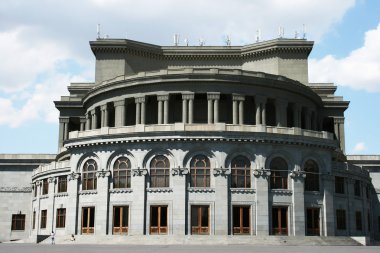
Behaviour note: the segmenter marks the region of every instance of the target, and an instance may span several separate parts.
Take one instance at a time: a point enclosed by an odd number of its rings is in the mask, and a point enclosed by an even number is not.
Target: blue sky
[[[233,45],[249,44],[255,41],[256,30],[261,30],[263,40],[276,38],[279,25],[285,27],[285,37],[293,37],[296,30],[301,32],[302,24],[306,25],[308,39],[316,42],[310,57],[309,72],[311,82],[334,82],[338,87],[337,94],[352,102],[346,113],[346,150],[348,154],[380,154],[380,136],[377,129],[380,124],[380,114],[376,102],[380,101],[380,25],[380,1],[372,0],[235,0],[196,0],[192,1],[178,0],[137,1],[133,0],[85,0],[81,1],[3,0],[0,9],[0,116],[0,153],[53,153],[57,152],[58,126],[58,113],[52,101],[67,93],[67,86],[70,82],[83,81],[94,81],[94,58],[87,42],[96,38],[96,25],[100,22],[102,36],[126,38],[162,45],[172,45],[173,33],[179,33],[182,41],[187,37],[191,44],[196,44],[200,36],[206,40],[206,45],[222,45],[227,34],[231,36]]]

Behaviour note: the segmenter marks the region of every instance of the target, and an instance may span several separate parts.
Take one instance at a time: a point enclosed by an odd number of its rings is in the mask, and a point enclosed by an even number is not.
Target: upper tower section
[[[161,46],[124,39],[100,39],[90,42],[91,48],[96,58],[95,85],[118,76],[128,76],[136,74],[139,72],[166,69],[207,67],[245,70],[263,72],[276,75],[281,75],[308,85],[308,58],[313,46],[313,42],[302,39],[285,39],[282,38],[273,40],[260,42],[243,46]]]

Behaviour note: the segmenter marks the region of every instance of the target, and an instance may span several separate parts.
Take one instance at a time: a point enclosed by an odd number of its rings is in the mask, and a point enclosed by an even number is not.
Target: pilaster
[[[294,169],[290,174],[290,176],[292,179],[293,196],[292,194],[293,201],[292,199],[293,205],[293,228],[294,236],[305,236],[305,210],[304,201],[305,203],[304,196],[304,180],[306,176],[304,172],[300,170],[300,165],[298,164],[297,163]]]
[[[228,182],[228,178],[230,174],[230,170],[226,168],[213,168],[213,174],[215,178],[215,218],[216,216],[215,223],[215,229],[214,231],[215,235],[228,235],[228,224],[229,218],[228,211],[229,207],[228,198],[229,191]]]
[[[67,186],[68,196],[67,203],[71,203],[66,207],[66,233],[69,234],[80,234],[80,231],[78,231],[78,198],[79,183],[80,177],[80,173],[77,173],[73,171],[67,177]]]
[[[96,208],[95,215],[96,219],[95,226],[95,230],[97,235],[104,235],[108,234],[108,221],[107,217],[109,205],[109,178],[111,174],[111,172],[103,169],[97,172],[96,171],[97,181],[97,185]]]
[[[133,214],[133,219],[130,219],[129,235],[144,235],[145,231],[145,206],[146,196],[145,191],[146,193],[145,177],[147,174],[147,169],[142,169],[138,168],[132,170],[131,184],[133,188],[132,197],[132,201],[133,205],[129,207],[131,208],[130,212],[132,216]]]
[[[186,190],[186,186],[187,180],[186,180],[189,170],[185,168],[172,168],[171,172],[173,185],[172,186],[174,196],[173,199],[173,228],[172,235],[178,235],[183,236],[186,232],[186,219],[187,221],[186,212],[187,205]]]

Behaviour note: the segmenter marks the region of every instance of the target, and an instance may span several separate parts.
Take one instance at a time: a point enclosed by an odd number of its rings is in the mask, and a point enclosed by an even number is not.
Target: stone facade
[[[348,102],[335,95],[336,86],[328,83],[308,83],[307,58],[314,43],[301,39],[280,39],[239,47],[163,47],[129,40],[99,39],[89,43],[96,58],[95,83],[72,83],[68,88],[71,94],[54,103],[60,112],[59,151],[54,162],[41,165],[24,178],[30,187],[22,201],[27,207],[20,212],[26,214],[25,231],[18,237],[48,235],[53,229],[57,235],[84,234],[93,236],[114,235],[135,235],[144,236],[160,234],[180,236],[191,235],[249,235],[253,237],[275,235],[298,236],[312,235],[325,236],[359,236],[379,239],[379,203],[376,176],[380,167],[378,162],[372,170],[360,165],[366,158],[351,159],[345,155],[344,112],[348,107]],[[14,239],[5,233],[0,240]],[[7,203],[12,196],[7,194]]]

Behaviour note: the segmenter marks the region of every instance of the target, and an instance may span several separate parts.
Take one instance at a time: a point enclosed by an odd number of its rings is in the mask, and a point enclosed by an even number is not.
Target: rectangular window
[[[206,235],[210,234],[209,229],[209,206],[203,206],[205,205],[199,206],[194,206],[196,205],[192,206],[191,207],[191,234]]]
[[[346,214],[345,210],[341,209],[337,209],[336,212],[336,221],[337,229],[340,230],[346,230]]]
[[[35,229],[35,227],[36,215],[36,211],[33,211],[33,219],[32,223],[33,221],[32,228]]]
[[[67,192],[67,176],[59,176],[58,179],[58,193],[65,192]]]
[[[345,192],[345,186],[344,188],[345,181],[344,177],[335,176],[335,192],[340,194],[344,194]]]
[[[65,226],[66,210],[65,208],[59,208],[58,210],[57,208],[56,223],[56,227],[59,228],[64,228]]]
[[[49,186],[48,179],[43,179],[42,185],[43,183],[42,194],[44,195],[48,194]]]
[[[47,218],[47,210],[41,210],[41,219],[40,228],[46,228]]]
[[[286,207],[273,207],[272,210],[272,235],[288,235],[288,208]]]
[[[308,236],[319,236],[320,234],[320,219],[319,217],[320,213],[320,209],[318,208],[307,208],[306,211],[306,216],[307,230],[306,232]]]
[[[81,228],[82,234],[94,234],[94,230],[95,214],[95,207],[83,207],[82,210],[82,230]]]
[[[361,185],[359,180],[355,180],[354,187],[354,192],[355,196],[360,197],[361,195]]]
[[[129,210],[129,206],[114,206],[113,209],[113,234],[120,234],[118,235],[128,234],[128,230]]]
[[[362,231],[362,215],[360,211],[356,211],[355,214],[356,226],[356,230],[358,231]]]
[[[248,206],[233,206],[233,234],[248,235],[250,234],[250,207]]]
[[[12,225],[11,230],[25,230],[25,214],[13,214],[12,217]]]
[[[150,213],[150,234],[167,234],[168,232],[168,227],[167,210],[167,206],[151,206]]]
[[[170,172],[169,168],[151,168],[150,171],[150,187],[169,187],[169,176]]]

